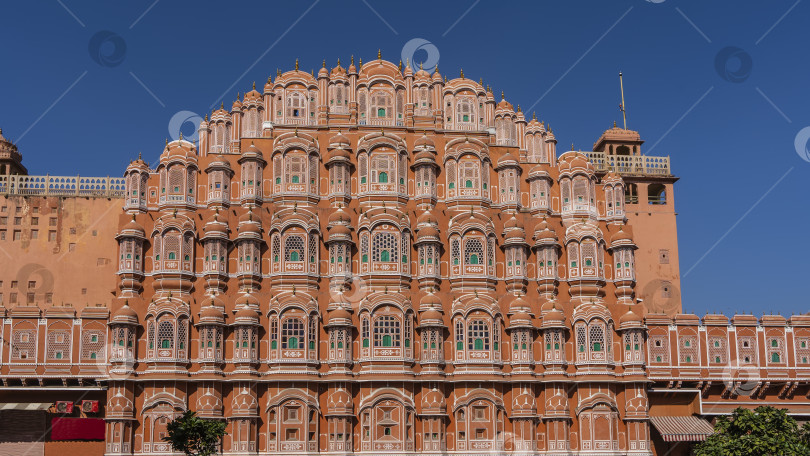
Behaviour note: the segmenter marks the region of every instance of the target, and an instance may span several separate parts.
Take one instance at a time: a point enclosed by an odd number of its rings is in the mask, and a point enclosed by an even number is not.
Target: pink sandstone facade
[[[100,400],[98,412],[80,411],[81,416],[106,419],[103,455],[172,455],[165,441],[167,422],[187,409],[228,423],[222,454],[427,454],[648,455],[683,454],[711,428],[706,421],[737,406],[778,405],[809,416],[810,317],[695,316],[681,314],[673,177],[667,157],[644,157],[639,133],[614,126],[603,133],[591,151],[558,151],[553,131],[480,84],[463,76],[452,80],[378,59],[310,74],[297,69],[269,78],[261,93],[255,87],[227,109],[216,110],[199,126],[199,142],[167,141],[153,170],[140,158],[127,167],[123,180],[57,185],[9,167],[0,181],[0,248],[36,270],[23,273],[19,261],[0,263],[3,344],[0,378],[19,403]],[[47,416],[65,416],[53,404]],[[43,288],[34,277],[52,277]]]

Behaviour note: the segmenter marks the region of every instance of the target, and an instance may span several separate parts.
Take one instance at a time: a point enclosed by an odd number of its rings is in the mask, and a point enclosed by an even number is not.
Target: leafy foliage
[[[169,422],[167,426],[168,434],[163,440],[171,444],[174,451],[181,451],[188,456],[208,456],[216,454],[225,431],[226,423],[218,420],[202,419],[196,416],[195,412],[188,410],[181,416]]]
[[[730,417],[722,416],[717,419],[714,428],[714,433],[695,449],[695,456],[803,456],[810,455],[810,422],[802,427],[788,414],[786,409],[777,409],[767,406],[761,406],[754,410],[737,408]]]

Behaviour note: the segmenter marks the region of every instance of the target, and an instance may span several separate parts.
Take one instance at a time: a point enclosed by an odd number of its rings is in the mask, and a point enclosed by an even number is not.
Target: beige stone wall
[[[29,294],[33,292],[33,303],[42,309],[55,305],[70,305],[78,310],[86,306],[109,303],[115,289],[117,265],[115,259],[117,248],[115,237],[121,204],[121,199],[0,196],[0,273],[2,306],[9,308],[29,302]]]

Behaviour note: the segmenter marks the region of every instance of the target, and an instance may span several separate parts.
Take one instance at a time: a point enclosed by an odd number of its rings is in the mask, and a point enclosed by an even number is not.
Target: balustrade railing
[[[593,164],[597,172],[606,172],[611,171],[618,174],[635,175],[671,176],[670,161],[669,155],[665,157],[655,156],[607,155],[601,152],[589,152],[585,151],[585,153]]]
[[[104,177],[58,176],[6,175],[0,175],[0,195],[46,196],[73,196],[99,198],[125,198],[125,178]]]

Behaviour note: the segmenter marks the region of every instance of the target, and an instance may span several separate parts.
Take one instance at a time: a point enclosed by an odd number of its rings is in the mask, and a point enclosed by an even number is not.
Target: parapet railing
[[[611,171],[621,175],[658,176],[671,176],[670,159],[669,155],[665,157],[651,156],[609,155],[599,152],[586,152],[585,153],[593,164],[597,172],[606,172]]]
[[[49,176],[13,175],[0,175],[0,195],[49,196],[107,198],[123,198],[125,194],[125,178],[115,177]]]

